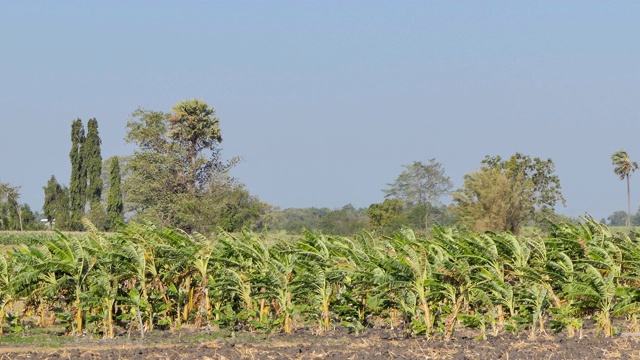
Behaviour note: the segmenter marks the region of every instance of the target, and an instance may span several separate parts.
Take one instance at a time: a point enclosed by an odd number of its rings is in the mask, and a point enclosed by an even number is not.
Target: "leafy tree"
[[[85,211],[87,184],[87,170],[84,161],[83,150],[86,138],[82,120],[77,119],[72,123],[71,136],[72,146],[69,154],[71,162],[71,175],[69,191],[71,217],[70,230],[78,230],[82,229],[82,225],[81,220],[84,215]]]
[[[4,213],[3,220],[4,225],[2,227],[6,229],[16,229],[23,230],[22,209],[19,203],[19,199],[20,195],[19,191],[20,187],[13,187],[8,184],[0,182],[0,204],[2,204],[5,209],[1,212]]]
[[[68,229],[70,220],[69,207],[69,199],[68,190],[57,182],[56,178],[52,175],[46,186],[44,189],[45,196],[43,208],[44,215],[47,219],[51,228],[54,224],[54,220],[57,228],[65,230]]]
[[[434,159],[430,159],[428,164],[417,161],[410,165],[403,166],[406,170],[401,173],[393,183],[387,184],[390,188],[383,190],[386,198],[396,198],[400,200],[404,203],[406,208],[412,207],[418,204],[424,205],[428,204],[433,206],[438,205],[441,197],[449,192],[453,185],[448,176],[446,176],[442,164],[438,162]],[[429,222],[430,212],[426,211],[424,219],[425,227],[429,228]]]
[[[185,207],[175,215],[178,223],[190,224],[193,228],[203,232],[208,231],[222,230],[231,232],[240,230],[244,228],[263,229],[263,218],[269,209],[268,205],[260,201],[257,197],[253,196],[239,183],[219,185],[202,192],[197,197],[191,197],[186,194],[183,198]]]
[[[631,225],[630,197],[630,177],[633,172],[638,169],[638,163],[634,161],[631,161],[626,151],[625,150],[621,150],[614,153],[611,157],[612,163],[614,167],[614,173],[622,180],[626,179],[627,187],[628,208],[627,211],[627,225],[630,229]]]
[[[43,188],[45,193],[43,208],[43,212],[45,217],[51,226],[56,216],[56,210],[55,206],[56,198],[56,191],[59,186],[55,177],[52,175],[46,186]]]
[[[485,170],[473,172],[464,176],[464,182],[462,188],[453,193],[453,200],[455,205],[454,210],[462,223],[478,231],[501,231],[507,229],[507,215],[510,197],[508,185],[508,180],[505,174],[495,169],[485,169]]]
[[[220,204],[224,204],[222,210],[212,212],[216,217],[213,223],[219,224],[222,229],[226,231],[237,231],[243,228],[263,229],[262,220],[269,208],[268,204],[262,202],[256,197],[252,195],[241,185],[234,185],[234,186],[215,191],[213,191],[212,195],[218,194],[221,199]]]
[[[487,156],[483,162],[483,167],[498,169],[504,173],[509,181],[509,186],[511,198],[508,216],[507,229],[515,233],[527,221],[533,220],[539,222],[554,216],[555,207],[558,202],[565,206],[565,200],[562,195],[560,181],[555,173],[555,165],[551,159],[543,160],[537,157],[533,158],[527,155],[517,153],[507,160],[502,160],[499,156],[491,157]]]
[[[101,176],[102,169],[101,140],[99,136],[97,119],[93,118],[88,121],[87,126],[87,132],[86,139],[82,147],[83,155],[83,166],[86,170],[87,184],[86,196],[90,206],[88,216],[93,224],[100,228],[105,227],[105,215],[101,203],[102,199],[103,183]]]
[[[124,212],[121,184],[121,172],[118,157],[113,157],[110,162],[109,185],[109,190],[107,198],[107,209],[108,229],[114,229],[124,220],[123,216]]]
[[[20,206],[20,212],[23,224],[25,230],[43,230],[44,228],[43,224],[40,223],[38,219],[38,214],[33,212],[28,204],[25,203]]]
[[[365,213],[368,218],[371,225],[375,228],[391,229],[396,230],[401,226],[401,220],[404,209],[403,204],[399,199],[386,199],[380,204],[373,204],[368,207]]]
[[[628,225],[627,220],[628,222],[628,213],[625,211],[615,211],[614,213],[609,216],[608,216],[607,220],[609,221],[609,225],[612,226],[626,226]]]
[[[123,184],[123,189],[126,194],[126,200],[130,207],[129,211],[140,214],[157,209],[159,213],[165,213],[167,217],[163,219],[165,224],[171,223],[174,211],[169,211],[165,209],[171,201],[170,197],[174,194],[184,192],[185,188],[181,183],[178,156],[166,136],[167,132],[167,121],[168,115],[161,112],[155,112],[138,109],[131,115],[132,119],[127,124],[128,131],[125,140],[126,142],[136,144],[139,149],[135,151],[133,155],[127,159],[125,180]]]
[[[454,193],[454,202],[456,206],[456,212],[465,223],[477,229],[518,232],[522,225],[529,221],[535,220],[540,221],[553,215],[556,203],[560,202],[564,205],[565,201],[561,193],[560,179],[554,174],[555,166],[551,159],[542,160],[517,153],[507,160],[503,160],[500,156],[491,157],[487,156],[483,161],[480,171],[465,176],[465,181],[462,188]]]
[[[226,229],[229,225],[228,219],[233,217],[232,228],[245,223],[247,213],[240,216],[237,207],[253,206],[255,198],[242,196],[242,186],[229,176],[229,171],[239,160],[234,158],[228,162],[221,161],[221,149],[217,146],[221,140],[218,119],[213,118],[213,110],[201,101],[181,102],[174,107],[174,115],[139,109],[135,111],[127,125],[128,130],[126,141],[137,145],[138,149],[127,160],[123,185],[124,202],[135,217],[144,217],[164,226],[171,225],[181,228],[188,232],[196,231],[203,232],[214,230],[224,222]],[[221,215],[226,211],[226,219]]]
[[[184,228],[188,225],[184,221],[195,208],[193,201],[194,199],[188,191],[189,176],[185,167],[186,157],[186,151],[168,137],[168,122],[169,114],[139,109],[132,114],[132,119],[127,124],[128,131],[125,140],[138,146],[133,155],[127,159],[123,189],[125,196],[125,202],[134,216],[142,216],[164,226],[171,225]]]

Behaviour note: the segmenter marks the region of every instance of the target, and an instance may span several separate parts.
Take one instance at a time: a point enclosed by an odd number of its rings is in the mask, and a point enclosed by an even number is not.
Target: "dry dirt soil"
[[[532,340],[526,335],[506,335],[495,337],[489,336],[486,341],[473,340],[474,333],[459,333],[451,340],[428,340],[422,337],[404,337],[396,331],[368,329],[358,335],[339,330],[317,335],[305,329],[290,335],[278,334],[267,336],[259,334],[239,333],[233,336],[229,333],[183,330],[179,332],[159,331],[147,335],[144,339],[122,336],[112,340],[100,340],[80,337],[57,344],[54,339],[33,345],[17,344],[8,344],[0,339],[0,360],[31,359],[230,359],[429,359],[640,359],[640,337],[629,337],[601,338],[587,332],[581,337],[569,338],[565,335],[541,335]]]

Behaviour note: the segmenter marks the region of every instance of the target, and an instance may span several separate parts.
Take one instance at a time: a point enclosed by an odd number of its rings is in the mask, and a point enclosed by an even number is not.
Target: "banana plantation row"
[[[640,245],[626,234],[612,234],[606,226],[585,217],[580,225],[565,223],[553,224],[549,236],[520,237],[507,233],[480,233],[436,226],[429,237],[416,236],[411,230],[403,230],[390,237],[373,236],[367,233],[352,238],[327,236],[306,231],[297,239],[269,239],[264,235],[248,232],[207,237],[197,234],[190,235],[177,229],[158,229],[150,225],[128,224],[117,233],[105,235],[93,229],[86,235],[64,235],[22,246],[0,257],[0,320],[16,325],[25,317],[38,318],[39,326],[64,325],[68,334],[90,333],[107,338],[113,338],[116,326],[141,332],[185,326],[209,326],[239,330],[288,333],[297,327],[311,327],[321,333],[341,324],[356,332],[371,326],[401,329],[409,334],[450,338],[460,326],[476,327],[481,338],[506,331],[528,332],[533,336],[545,331],[567,331],[571,337],[582,328],[585,319],[594,319],[599,333],[605,337],[627,329],[637,331],[640,294]]]

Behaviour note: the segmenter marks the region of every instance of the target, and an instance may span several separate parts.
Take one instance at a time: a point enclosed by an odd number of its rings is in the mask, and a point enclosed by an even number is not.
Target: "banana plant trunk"
[[[104,298],[105,310],[105,321],[104,338],[109,339],[114,338],[114,333],[113,314],[113,310],[116,299]]]
[[[81,300],[82,291],[80,281],[76,279],[76,288],[75,290],[76,294],[76,298],[74,304],[76,309],[75,320],[77,328],[76,329],[77,334],[80,335],[82,334],[84,329],[83,326],[83,322],[84,316],[81,305],[82,305]]]
[[[459,296],[455,304],[449,320],[449,324],[446,330],[445,335],[445,339],[448,339],[447,340],[451,338],[455,329],[455,327],[457,323],[457,317],[460,310],[463,304],[463,297]]]
[[[429,338],[431,334],[432,329],[431,312],[429,304],[425,301],[422,301],[422,307],[424,314],[425,329],[427,338]]]
[[[260,323],[264,323],[265,317],[265,300],[263,297],[260,301],[260,306],[259,313],[260,311],[259,320]]]
[[[282,310],[283,324],[283,329],[286,334],[290,334],[292,329],[291,328],[291,319],[289,311],[291,307],[291,294],[288,290],[284,289],[280,289],[278,294],[278,298],[274,304],[274,307],[277,314]]]
[[[3,330],[2,327],[4,322],[6,311],[6,303],[1,306],[0,307],[0,336],[4,335],[3,334]]]
[[[47,323],[46,314],[47,316],[46,302],[45,304],[44,299],[40,299],[39,310],[40,315],[39,318],[41,328],[46,328],[48,324]]]
[[[79,295],[78,295],[74,303],[74,305],[76,309],[75,319],[76,325],[76,334],[81,335],[83,331],[83,313],[81,307],[81,301]]]
[[[331,290],[325,280],[325,283],[321,290],[321,302],[320,306],[322,322],[324,331],[330,329],[330,315],[329,311],[330,303]]]
[[[427,298],[426,290],[424,287],[424,277],[419,277],[414,284],[414,288],[418,293],[421,308],[424,313],[423,317],[424,319],[425,329],[427,338],[429,338],[431,334],[432,330],[432,325],[431,312],[429,304]]]

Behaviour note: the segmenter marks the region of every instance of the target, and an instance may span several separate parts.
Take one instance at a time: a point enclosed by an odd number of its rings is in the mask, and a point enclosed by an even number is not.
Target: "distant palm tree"
[[[630,184],[629,179],[631,175],[634,171],[638,169],[638,163],[630,160],[628,155],[625,150],[621,150],[616,152],[611,156],[612,162],[614,166],[614,173],[619,176],[622,181],[626,178],[627,184],[628,209],[627,218],[627,225],[630,229],[631,225],[630,216]]]

